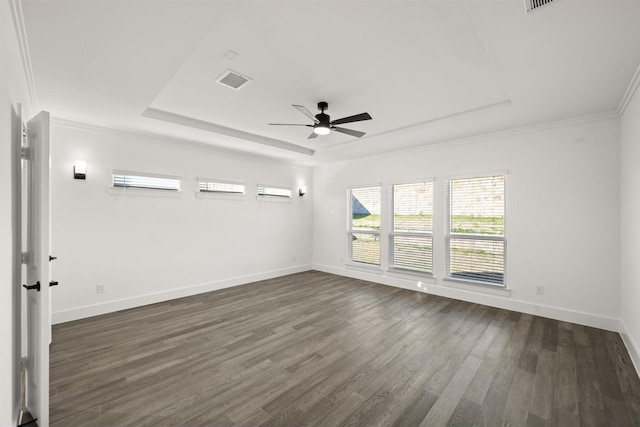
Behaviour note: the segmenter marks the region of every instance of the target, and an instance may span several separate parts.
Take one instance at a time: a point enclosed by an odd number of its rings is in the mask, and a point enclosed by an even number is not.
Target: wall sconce
[[[85,180],[86,178],[86,162],[81,160],[76,160],[74,163],[74,179],[80,179]]]
[[[300,187],[299,188],[299,196],[304,196],[306,194],[307,190],[306,186],[302,186]]]

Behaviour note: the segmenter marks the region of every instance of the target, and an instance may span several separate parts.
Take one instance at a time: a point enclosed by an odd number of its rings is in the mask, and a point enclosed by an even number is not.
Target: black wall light
[[[76,160],[74,163],[74,179],[80,179],[85,180],[86,178],[86,162],[81,160]]]

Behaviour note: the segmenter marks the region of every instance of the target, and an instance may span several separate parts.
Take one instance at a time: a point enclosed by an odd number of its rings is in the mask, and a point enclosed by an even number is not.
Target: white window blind
[[[170,177],[154,175],[148,175],[141,173],[135,173],[113,172],[113,187],[124,188],[129,188],[152,189],[159,190],[180,191],[180,178],[176,177]]]
[[[291,198],[292,196],[292,189],[285,187],[275,187],[257,185],[257,196],[263,196],[276,197]]]
[[[389,236],[390,252],[390,268],[409,270],[421,272],[432,272],[432,262],[433,182],[426,182],[392,185],[392,205],[393,211],[391,231]]]
[[[232,194],[243,195],[245,194],[245,184],[236,183],[220,182],[205,180],[199,180],[199,192]]]
[[[497,175],[449,180],[448,197],[448,230],[447,241],[448,249],[447,276],[451,278],[494,285],[504,286],[505,248],[506,244],[505,231],[505,175]]]
[[[349,245],[349,256],[351,262],[380,266],[380,233],[381,191],[381,187],[370,187],[366,188],[355,188],[348,191],[350,219],[348,233]]]

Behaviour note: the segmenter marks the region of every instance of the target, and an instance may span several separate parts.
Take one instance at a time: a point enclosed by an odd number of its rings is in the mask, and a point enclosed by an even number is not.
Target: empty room
[[[281,0],[0,0],[0,427],[257,426],[524,426],[640,426],[640,58],[640,2],[633,0]]]

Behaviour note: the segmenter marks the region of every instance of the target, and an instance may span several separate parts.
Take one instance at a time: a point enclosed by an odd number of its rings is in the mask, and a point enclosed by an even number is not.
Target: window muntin
[[[125,172],[113,171],[112,182],[114,188],[127,188],[148,189],[157,190],[180,191],[180,187],[181,181],[179,177],[174,177],[132,172]]]
[[[389,239],[390,254],[389,265],[391,269],[400,269],[431,273],[433,269],[433,185],[432,181],[393,185],[391,193],[393,214],[391,220]]]
[[[447,272],[448,278],[493,285],[504,286],[505,258],[506,239],[505,234],[505,175],[494,175],[468,178],[452,179],[448,183]]]
[[[240,183],[223,182],[221,181],[205,180],[201,179],[199,182],[199,192],[206,193],[230,194],[241,195],[245,195],[245,185]]]
[[[349,224],[348,237],[349,243],[349,258],[350,262],[374,266],[380,266],[380,254],[381,250],[380,241],[381,187],[356,188],[349,190]]]
[[[292,189],[287,187],[280,187],[259,185],[257,187],[257,195],[260,196],[269,197],[292,198]]]

